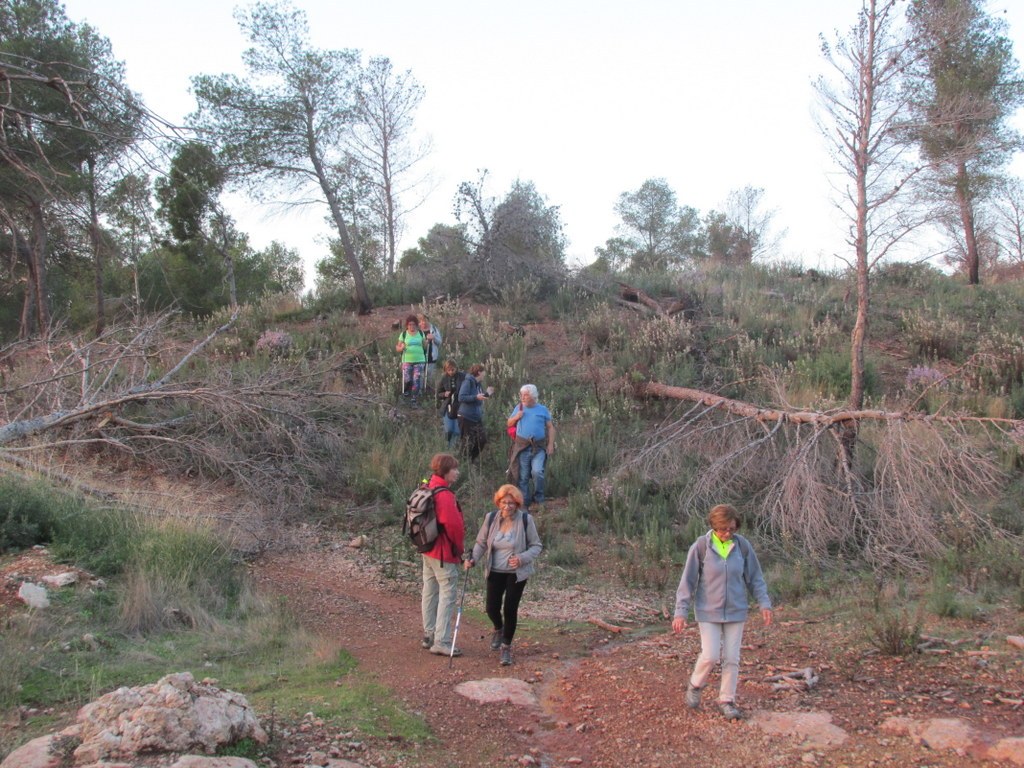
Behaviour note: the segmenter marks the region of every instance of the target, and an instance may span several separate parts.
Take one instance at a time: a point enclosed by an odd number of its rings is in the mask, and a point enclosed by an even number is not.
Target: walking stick
[[[469,571],[464,568],[465,572],[461,593],[452,640],[449,662],[449,668],[452,668],[456,645],[456,641],[460,625],[468,580]]]

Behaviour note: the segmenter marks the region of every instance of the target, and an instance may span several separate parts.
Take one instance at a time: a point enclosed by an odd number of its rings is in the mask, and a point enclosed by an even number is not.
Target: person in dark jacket
[[[423,583],[421,601],[423,632],[422,647],[437,655],[458,656],[462,654],[458,648],[452,648],[452,614],[456,604],[459,575],[459,565],[464,549],[464,518],[451,486],[459,478],[459,463],[455,457],[446,453],[438,453],[431,460],[432,475],[427,487],[440,489],[433,495],[439,534],[432,549],[421,554]]]
[[[458,398],[460,389],[467,375],[464,371],[459,371],[456,361],[452,359],[447,359],[444,364],[443,369],[444,374],[438,384],[436,394],[438,399],[441,403],[441,411],[443,426],[449,450],[453,448],[455,440],[459,438],[461,434],[458,422],[458,417],[460,405]]]
[[[494,392],[492,387],[485,388],[481,385],[485,374],[483,364],[473,364],[469,369],[466,377],[460,389],[458,399],[460,404],[458,417],[463,447],[471,460],[476,460],[487,442],[487,438],[484,425],[483,402]]]
[[[736,703],[741,643],[749,605],[748,591],[758,601],[766,628],[772,622],[772,607],[760,565],[751,545],[746,538],[736,533],[743,520],[733,506],[721,504],[711,508],[708,518],[711,529],[690,547],[677,592],[672,629],[677,635],[686,628],[688,611],[693,608],[701,635],[701,651],[690,678],[685,698],[687,706],[694,709],[700,707],[701,692],[715,664],[721,660],[722,668],[719,701],[720,710],[727,719],[734,720],[743,716]]]
[[[486,585],[486,612],[494,627],[490,648],[500,651],[500,662],[504,667],[512,664],[511,646],[517,626],[518,608],[528,579],[534,572],[534,562],[541,552],[542,546],[534,520],[523,508],[522,494],[516,486],[507,483],[498,489],[493,498],[497,510],[486,515],[477,535],[471,556],[464,564],[467,569],[473,567],[477,561],[483,562]]]

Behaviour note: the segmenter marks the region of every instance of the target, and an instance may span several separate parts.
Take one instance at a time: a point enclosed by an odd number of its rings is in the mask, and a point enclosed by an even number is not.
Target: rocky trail
[[[681,701],[685,682],[700,644],[695,627],[678,637],[639,597],[546,589],[543,567],[526,590],[513,667],[502,667],[488,645],[489,629],[478,593],[468,595],[458,643],[465,653],[452,664],[421,649],[417,585],[383,580],[363,553],[336,542],[319,542],[311,551],[269,555],[253,571],[263,588],[284,597],[306,627],[352,652],[364,672],[390,689],[409,711],[422,713],[437,739],[420,746],[362,738],[357,755],[340,750],[331,734],[309,729],[286,749],[285,760],[306,765],[332,753],[363,766],[624,766],[714,765],[719,766],[909,766],[1024,765],[1024,710],[1019,700],[1024,689],[1024,654],[989,625],[990,646],[963,645],[899,659],[870,652],[859,627],[807,619],[780,605],[771,629],[752,619],[744,639],[740,696],[747,718],[730,724],[719,715],[711,694],[700,711],[689,711]],[[809,667],[818,681],[809,691],[798,676],[778,679]],[[590,616],[628,630],[614,633],[586,621]]]

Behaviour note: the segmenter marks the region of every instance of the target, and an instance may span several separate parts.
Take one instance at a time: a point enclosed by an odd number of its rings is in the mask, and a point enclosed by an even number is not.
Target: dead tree
[[[345,435],[355,426],[357,400],[364,408],[367,398],[321,391],[320,383],[339,360],[330,359],[313,372],[281,361],[259,376],[235,372],[230,366],[206,365],[213,341],[229,330],[235,318],[211,331],[202,341],[184,349],[175,339],[170,315],[162,315],[137,328],[111,327],[99,339],[53,338],[0,350],[0,360],[7,366],[0,416],[0,462],[27,455],[76,457],[84,451],[122,455],[157,472],[232,485],[280,521],[304,507],[315,486],[331,486],[351,442]],[[330,399],[338,407],[326,408],[316,402]]]
[[[722,500],[744,499],[765,532],[813,559],[825,560],[840,551],[880,566],[919,567],[925,558],[939,554],[951,545],[968,545],[992,534],[993,528],[977,501],[995,495],[1009,479],[997,460],[998,448],[1011,444],[1024,449],[1024,420],[1002,419],[863,409],[824,411],[764,407],[698,390],[647,382],[634,386],[637,396],[675,399],[692,404],[685,412],[663,423],[621,466],[619,471],[670,483],[681,474],[680,455],[700,457],[702,465],[695,482],[686,490],[681,506],[696,516]],[[850,426],[866,449],[855,464],[848,462],[845,441]]]

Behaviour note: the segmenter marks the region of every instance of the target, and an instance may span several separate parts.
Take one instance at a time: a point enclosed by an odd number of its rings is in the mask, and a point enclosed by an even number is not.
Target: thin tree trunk
[[[969,178],[965,162],[961,161],[958,165],[957,173],[956,196],[963,229],[966,254],[966,264],[969,284],[974,285],[980,284],[980,261],[974,219],[973,207],[969,192]]]
[[[32,334],[32,330],[34,315],[34,301],[35,295],[33,271],[30,268],[26,282],[20,319],[19,338],[23,340],[30,338]]]
[[[31,269],[34,278],[31,288],[34,293],[35,312],[38,325],[37,332],[44,333],[50,328],[50,313],[46,274],[46,262],[47,236],[42,206],[38,201],[32,201],[28,207],[32,222],[32,232],[29,253]]]
[[[87,162],[89,183],[88,194],[90,211],[89,228],[90,243],[93,251],[96,312],[95,333],[98,338],[105,329],[105,319],[102,248],[95,191],[94,163],[91,159]]]
[[[358,307],[356,312],[360,315],[369,314],[372,309],[372,304],[358,259],[342,211],[342,207],[335,190],[328,177],[309,115],[312,109],[307,105],[307,151],[321,188],[329,205],[332,218],[340,238],[345,258],[352,275]]]

